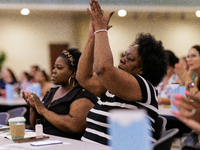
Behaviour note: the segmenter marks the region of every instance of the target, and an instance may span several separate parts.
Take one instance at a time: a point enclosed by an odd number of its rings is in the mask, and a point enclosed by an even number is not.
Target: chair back
[[[154,150],[170,150],[173,142],[174,141],[174,137],[179,131],[179,129],[178,128],[174,128],[172,129],[166,130],[162,135],[160,139],[156,142],[153,144]]]
[[[5,112],[0,112],[0,124],[3,125],[7,125],[8,123],[9,115],[10,117],[9,113]]]
[[[156,121],[156,127],[155,128],[157,133],[156,134],[156,139],[160,139],[162,135],[166,130],[167,119],[166,118],[162,116],[158,116],[157,120]]]
[[[26,107],[16,107],[18,108],[14,108],[7,111],[8,114],[9,112],[10,118],[19,117],[24,117],[25,113],[26,113],[27,109]]]

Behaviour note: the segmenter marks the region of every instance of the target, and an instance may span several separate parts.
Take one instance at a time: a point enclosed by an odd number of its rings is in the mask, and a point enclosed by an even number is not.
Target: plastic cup
[[[176,106],[171,102],[175,100],[175,98],[173,96],[173,94],[180,94],[184,96],[185,97],[187,96],[185,95],[186,87],[184,86],[180,86],[172,85],[170,88],[170,95],[171,109],[172,110],[176,112],[178,112],[179,111]]]
[[[11,133],[12,140],[20,139],[24,138],[25,130],[25,123],[26,119],[23,117],[14,117],[16,118],[11,118],[8,120],[10,129],[10,133]]]
[[[12,84],[7,84],[5,85],[6,99],[12,100],[14,98],[13,93],[14,95],[14,88]]]
[[[122,149],[131,150],[151,150],[151,143],[149,139],[152,133],[150,131],[148,127],[150,124],[150,122],[147,117],[146,112],[147,111],[139,110],[122,110],[118,109],[120,110],[114,110],[110,111],[110,115],[108,119],[108,120],[110,127],[108,130],[109,135],[111,136],[111,140],[109,140],[109,144],[112,148],[114,150],[124,150]]]

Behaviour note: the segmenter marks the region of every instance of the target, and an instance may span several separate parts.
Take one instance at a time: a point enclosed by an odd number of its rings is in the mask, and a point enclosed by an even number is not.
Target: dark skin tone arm
[[[84,131],[87,125],[86,120],[87,115],[89,111],[94,105],[89,99],[85,98],[78,99],[73,102],[70,106],[70,110],[68,115],[61,115],[54,112],[50,111],[44,107],[43,103],[42,103],[37,95],[33,93],[32,92],[30,96],[28,99],[28,103],[30,103],[34,104],[35,108],[35,112],[33,112],[31,120],[34,120],[36,117],[36,113],[37,113],[43,116],[53,125],[57,128],[65,132],[72,133],[80,133]],[[34,121],[31,122],[33,127],[35,126],[35,122]]]
[[[94,53],[94,43],[95,39],[94,34],[94,28],[92,23],[90,23],[89,30],[89,36],[87,42],[80,58],[79,61],[76,77],[76,78],[81,86],[95,95],[99,97],[101,97],[102,94],[106,92],[106,90],[104,86],[101,83],[98,77],[95,72],[93,72]]]
[[[129,73],[120,69],[114,67],[113,62],[113,58],[111,50],[109,45],[108,34],[105,32],[97,32],[95,36],[94,58],[94,70],[104,87],[110,91],[110,92],[119,97],[129,101],[137,101],[142,99],[142,95],[141,90],[139,84],[135,78]],[[114,12],[112,12],[106,17],[103,12],[97,0],[92,0],[90,3],[91,11],[88,10],[88,13],[93,24],[94,24],[95,30],[103,29],[107,29],[107,26],[111,17]],[[139,73],[139,71],[136,73],[135,74]]]
[[[36,111],[34,103],[31,102],[33,101],[28,101],[28,98],[32,95],[28,94],[30,93],[26,91],[22,91],[22,96],[29,106],[30,106],[30,110],[28,111],[30,111],[29,118],[30,123],[32,128],[35,129],[36,120],[38,115],[37,111]]]

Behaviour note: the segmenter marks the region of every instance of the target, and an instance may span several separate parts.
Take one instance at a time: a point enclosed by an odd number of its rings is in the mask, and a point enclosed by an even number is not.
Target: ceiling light
[[[123,17],[125,17],[127,13],[126,10],[125,10],[122,9],[118,11],[118,16]]]
[[[195,13],[197,17],[200,17],[200,10],[197,10]]]
[[[21,11],[21,14],[24,15],[28,15],[30,12],[31,11],[27,8],[23,8]]]

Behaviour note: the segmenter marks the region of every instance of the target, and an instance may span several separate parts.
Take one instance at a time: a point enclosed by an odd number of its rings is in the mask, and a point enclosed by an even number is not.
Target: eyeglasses
[[[189,58],[193,59],[197,57],[197,55],[194,54],[186,56],[187,61]]]

